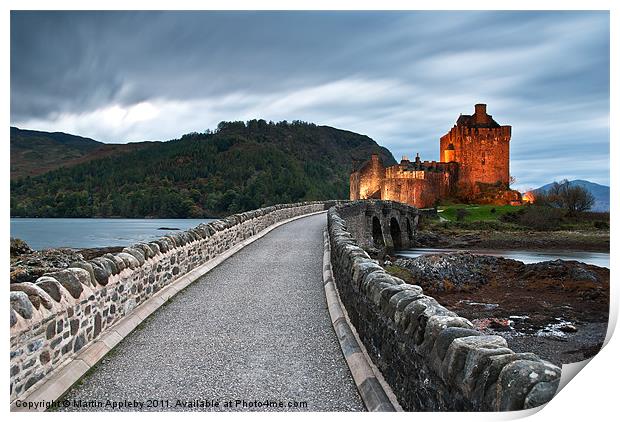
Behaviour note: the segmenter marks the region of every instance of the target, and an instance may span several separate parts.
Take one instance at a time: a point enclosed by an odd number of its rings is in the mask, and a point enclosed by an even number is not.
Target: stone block
[[[496,402],[497,410],[504,411],[524,409],[525,404],[525,400],[529,393],[536,384],[544,382],[547,383],[555,381],[559,381],[561,374],[561,369],[545,361],[539,361],[517,360],[506,365],[502,370],[498,379],[497,400]],[[531,399],[532,403],[545,397],[544,391],[540,391],[540,394],[534,394]]]
[[[432,355],[443,365],[443,361],[448,350],[453,341],[458,338],[474,336],[482,336],[481,332],[470,328],[454,327],[448,327],[440,332],[435,341]],[[439,367],[437,367],[438,371]]]
[[[552,381],[546,382],[540,382],[537,384],[535,384],[526,397],[524,403],[524,408],[527,409],[537,407],[545,404],[549,402],[555,395],[558,390],[560,378],[557,379]]]
[[[532,353],[515,353],[492,356],[488,356],[489,362],[479,376],[476,382],[474,392],[472,397],[477,401],[481,402],[481,410],[490,411],[494,411],[498,409],[499,405],[497,401],[498,385],[498,380],[502,370],[510,363],[518,360],[541,361],[539,357]]]
[[[34,308],[26,293],[19,291],[11,291],[10,294],[10,308],[15,312],[25,319],[31,319],[33,314]]]
[[[462,379],[457,379],[461,386],[461,390],[466,397],[470,399],[476,408],[482,407],[484,401],[484,397],[476,395],[476,386],[486,368],[492,364],[491,356],[510,355],[515,353],[507,347],[499,347],[497,348],[480,348],[471,350],[467,356],[463,372]]]
[[[115,262],[107,258],[102,257],[92,258],[91,262],[97,263],[99,267],[100,267],[106,270],[110,275],[114,275],[119,273],[120,272],[115,263]]]
[[[90,279],[90,284],[93,288],[97,286],[97,284],[93,268],[91,263],[84,261],[77,261],[70,264],[68,268],[80,268],[85,270],[89,273]]]
[[[95,261],[91,261],[90,263],[91,263],[95,277],[95,279],[99,285],[104,286],[108,285],[108,280],[111,274],[107,269]]]
[[[60,271],[44,274],[44,276],[51,277],[57,280],[69,293],[74,299],[78,299],[80,297],[83,290],[83,285],[75,274],[72,270],[60,270]],[[76,272],[80,269],[75,269]]]
[[[434,348],[435,343],[441,332],[450,327],[455,327],[459,328],[472,329],[473,325],[470,321],[464,318],[456,316],[434,315],[427,320],[423,341],[416,347],[416,351],[420,354],[426,356],[430,356]]]
[[[409,284],[410,288],[397,293],[391,297],[388,303],[388,308],[386,314],[388,317],[393,318],[395,323],[398,325],[400,321],[402,313],[405,307],[415,300],[419,298],[423,297],[423,292],[421,287],[412,285]]]
[[[146,245],[154,252],[154,256],[155,256],[161,253],[161,251],[158,243],[156,242],[150,242]]]
[[[17,313],[12,309],[10,309],[10,327],[13,327],[17,322]]]
[[[71,272],[76,279],[84,286],[86,286],[90,288],[92,285],[91,276],[87,269],[80,268],[68,268],[67,271]]]
[[[144,265],[145,261],[145,257],[143,252],[141,250],[131,247],[127,247],[129,248],[124,248],[122,252],[128,253],[138,260],[140,266]]]
[[[469,354],[479,349],[506,349],[507,345],[506,341],[502,336],[488,335],[463,337],[453,340],[445,356],[442,369],[442,379],[448,383],[456,387],[462,387],[463,380],[466,361]]]
[[[66,291],[56,279],[48,276],[44,276],[39,278],[38,278],[35,284],[37,286],[47,293],[55,302],[61,302],[63,296]]]
[[[397,283],[393,280],[391,276],[384,271],[375,271],[371,272],[364,277],[361,284],[361,292],[367,296],[367,297],[371,298],[372,294],[373,286],[382,284],[385,285],[396,285]]]
[[[121,258],[125,264],[125,268],[129,268],[134,269],[140,267],[140,263],[138,259],[133,255],[126,252],[121,252],[117,254],[117,257]]]
[[[390,285],[384,288],[379,292],[380,298],[380,309],[384,315],[391,319],[393,317],[390,313],[389,307],[389,303],[392,297],[401,292],[409,291],[418,294],[421,290],[415,286],[408,284],[404,284]]]
[[[361,284],[363,280],[369,273],[377,271],[383,271],[383,268],[377,264],[369,260],[364,260],[353,265],[353,269],[352,284],[354,291],[358,292],[360,290]]]
[[[115,264],[119,272],[123,270],[127,267],[123,259],[117,255],[115,254],[107,253],[103,255],[103,258],[109,259],[111,261]]]
[[[426,329],[426,325],[429,318],[435,315],[440,316],[457,316],[457,315],[438,304],[434,298],[428,296],[412,302],[403,310],[404,317],[406,318],[407,326],[404,333],[413,343],[413,345],[419,345],[423,342]]]
[[[46,309],[51,310],[53,306],[54,302],[51,296],[47,293],[39,286],[33,283],[29,282],[24,282],[20,283],[12,283],[10,286],[10,291],[22,291],[27,294],[31,302],[33,301],[33,297],[37,297],[39,301]]]

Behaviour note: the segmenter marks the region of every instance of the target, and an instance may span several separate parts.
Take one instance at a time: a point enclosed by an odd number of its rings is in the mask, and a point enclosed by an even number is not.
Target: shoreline
[[[610,253],[610,231],[581,231],[577,230],[571,231],[566,230],[560,231],[502,231],[451,229],[439,229],[433,228],[433,231],[425,230],[419,230],[416,234],[412,248],[476,249],[489,249],[508,250],[512,249],[537,251],[538,250],[558,250],[592,252],[601,252]]]
[[[386,262],[385,269],[391,274],[401,278],[407,283],[419,285],[446,308],[472,321],[478,329],[489,334],[502,335],[514,351],[532,351],[545,359],[557,364],[576,362],[594,356],[602,346],[609,317],[609,269],[573,261],[547,261],[531,264],[527,264],[511,259],[482,255],[476,255],[465,252],[426,255],[415,258],[400,257],[392,262]]]

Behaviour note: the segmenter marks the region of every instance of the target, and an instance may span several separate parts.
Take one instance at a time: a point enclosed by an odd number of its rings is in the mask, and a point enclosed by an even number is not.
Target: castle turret
[[[461,114],[458,118],[456,124],[447,134],[441,137],[440,144],[440,156],[444,162],[455,162],[459,164],[458,183],[459,189],[463,196],[467,193],[474,194],[478,189],[478,184],[494,185],[501,184],[507,186],[509,181],[509,144],[511,136],[511,127],[499,125],[487,112],[486,104],[476,104],[474,114],[470,115]]]
[[[475,124],[480,125],[485,125],[489,123],[489,118],[491,117],[487,115],[486,108],[486,104],[475,104],[475,113],[473,117],[474,117]]]
[[[365,163],[359,170],[352,173],[350,177],[350,200],[362,199],[377,198],[380,193],[381,182],[385,176],[385,168],[381,159],[377,153],[373,153],[370,160]]]

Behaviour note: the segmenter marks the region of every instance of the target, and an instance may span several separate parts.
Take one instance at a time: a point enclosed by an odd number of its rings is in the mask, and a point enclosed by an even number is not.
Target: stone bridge
[[[43,276],[34,283],[11,284],[10,395],[11,410],[45,410],[53,400],[64,399],[50,410],[78,411],[160,410],[167,411],[215,410],[387,411],[404,410],[510,410],[536,406],[549,400],[555,391],[559,370],[530,354],[516,354],[505,347],[505,341],[475,332],[468,321],[447,311],[415,287],[388,275],[358,245],[390,249],[410,246],[419,212],[411,206],[383,201],[357,201],[338,204],[332,201],[279,205],[239,214],[150,242],[131,246],[122,252],[72,264],[70,268]]]
[[[391,253],[396,250],[409,248],[412,244],[415,231],[419,218],[419,209],[405,204],[391,201],[373,200],[366,200],[362,201],[355,201],[355,206],[341,208],[340,213],[347,221],[347,227],[349,231],[356,239],[359,245],[366,249],[374,249]]]

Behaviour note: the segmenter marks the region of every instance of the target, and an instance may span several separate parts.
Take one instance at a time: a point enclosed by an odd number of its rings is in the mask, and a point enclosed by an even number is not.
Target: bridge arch
[[[376,215],[372,217],[372,236],[373,246],[378,249],[383,249],[385,246],[385,242],[383,232],[379,218]]]
[[[406,223],[407,237],[409,242],[409,246],[411,246],[413,243],[414,234],[412,225],[411,220],[408,216],[406,219]]]
[[[390,229],[390,234],[392,238],[393,246],[395,250],[401,249],[403,248],[402,233],[398,220],[394,217],[391,217],[389,225]]]

